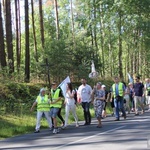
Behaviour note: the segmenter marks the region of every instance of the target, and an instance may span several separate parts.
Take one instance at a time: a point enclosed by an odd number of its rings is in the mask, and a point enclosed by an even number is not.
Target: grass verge
[[[5,114],[2,112],[1,111],[0,118],[0,138],[1,140],[7,138],[23,134],[29,133],[34,131],[36,122],[36,111],[31,114],[26,114],[22,115],[18,114],[18,116],[13,114]],[[84,120],[83,114],[83,110],[81,106],[79,105],[78,104],[76,111],[77,111],[77,115],[79,120],[80,121]],[[42,118],[41,123],[41,129],[45,129],[49,127],[48,126],[47,122],[45,118]],[[72,114],[69,116],[68,123],[69,124],[70,124],[74,122],[74,118]],[[95,117],[94,110],[92,106],[91,106],[90,110],[92,118],[93,117]],[[65,109],[63,107],[62,110],[62,114],[64,118],[65,113]],[[111,109],[109,109],[108,108],[107,113],[110,113],[111,111]],[[61,123],[59,119],[58,118],[59,126]]]

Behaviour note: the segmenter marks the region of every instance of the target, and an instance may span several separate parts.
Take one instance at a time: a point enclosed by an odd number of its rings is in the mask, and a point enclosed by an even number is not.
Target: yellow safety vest
[[[45,95],[43,101],[42,98],[43,97],[39,96],[37,98],[37,110],[40,111],[50,111],[50,106],[48,98],[48,95]]]
[[[52,89],[51,92],[52,102],[53,102],[59,98],[60,90],[61,89],[57,89],[54,93]],[[59,101],[54,104],[50,104],[50,107],[59,108],[61,108],[62,104],[62,101],[61,100]]]
[[[123,90],[123,83],[119,82],[118,88],[119,92],[118,90],[119,96],[123,96],[124,91]],[[112,87],[114,97],[116,97],[116,87],[115,86],[117,85],[113,84]]]

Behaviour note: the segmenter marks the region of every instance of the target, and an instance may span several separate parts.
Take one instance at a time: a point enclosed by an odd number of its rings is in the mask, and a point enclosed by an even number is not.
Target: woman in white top
[[[76,123],[76,127],[80,126],[79,125],[78,122],[78,118],[76,114],[76,108],[74,96],[75,92],[72,88],[72,84],[71,83],[67,83],[67,88],[66,93],[65,100],[64,104],[65,102],[65,124],[63,128],[66,128],[68,124],[69,113],[71,110],[74,117]]]

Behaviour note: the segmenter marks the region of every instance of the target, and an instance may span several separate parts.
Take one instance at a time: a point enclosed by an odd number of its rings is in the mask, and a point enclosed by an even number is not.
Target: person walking
[[[128,112],[129,115],[130,113],[130,91],[129,86],[126,86],[125,89],[124,99],[125,103],[124,106],[125,104],[125,110],[129,111]]]
[[[112,89],[111,87],[108,93],[108,96],[110,104],[112,109],[112,113],[111,116],[114,116],[115,114],[115,110],[114,101],[114,97],[112,93]]]
[[[40,91],[40,93],[37,97],[35,102],[33,104],[30,110],[33,111],[33,109],[37,104],[37,118],[35,130],[34,134],[35,133],[39,133],[40,131],[40,122],[43,115],[44,114],[48,122],[48,124],[51,131],[52,127],[52,123],[50,115],[49,117],[50,105],[50,101],[47,94],[45,94],[45,90],[46,92],[45,88],[42,88]]]
[[[59,132],[57,125],[57,116],[59,111],[62,106],[62,102],[63,96],[62,92],[60,88],[57,88],[57,84],[58,83],[54,82],[53,81],[51,91],[51,95],[50,110],[50,116],[52,117],[54,126],[53,133],[55,134]]]
[[[146,105],[148,106],[148,111],[150,111],[150,78],[146,78],[145,81],[145,86],[144,84],[145,90]]]
[[[142,110],[141,112],[143,115],[144,111],[144,103],[142,98],[144,97],[144,86],[142,82],[140,81],[140,77],[138,76],[135,77],[135,82],[133,86],[134,91],[133,95],[134,97],[135,111],[135,116],[139,115],[138,108],[138,106],[139,104]]]
[[[116,117],[115,121],[119,121],[120,119],[119,110],[121,110],[122,114],[122,115],[124,118],[125,120],[126,118],[126,114],[124,108],[124,99],[123,99],[125,91],[125,87],[123,83],[119,81],[119,78],[118,77],[114,77],[114,84],[112,86],[112,94],[111,94],[114,98],[115,113],[115,117]]]
[[[134,95],[133,83],[130,83],[128,84],[129,88],[129,95],[131,103],[131,108],[132,106],[131,111],[134,112],[135,110],[134,100],[134,96],[133,93]]]
[[[75,92],[72,87],[72,84],[71,83],[67,83],[67,87],[65,99],[64,105],[65,103],[65,124],[63,128],[66,128],[68,124],[68,120],[70,111],[71,111],[74,117],[76,123],[76,127],[79,127],[78,118],[76,114],[76,106],[74,96]]]
[[[144,84],[145,90],[146,105],[148,106],[148,111],[150,111],[150,78],[146,78],[145,81],[145,86]]]
[[[87,82],[85,78],[82,78],[81,81],[82,85],[80,85],[77,92],[77,96],[78,102],[82,104],[82,106],[84,113],[85,124],[83,125],[90,125],[91,121],[91,116],[89,108],[90,109],[91,96],[92,90],[91,86],[87,84]]]
[[[106,117],[107,116],[106,109],[107,104],[109,96],[108,95],[108,91],[106,90],[106,86],[104,85],[100,86],[102,87],[102,90],[104,90],[105,94],[104,106],[102,114],[102,119]]]
[[[97,128],[101,128],[102,126],[101,122],[102,112],[104,108],[105,102],[104,103],[105,97],[105,92],[102,88],[101,86],[101,82],[98,82],[92,91],[92,95],[94,95],[94,99],[93,103],[95,112],[95,115],[98,121],[98,123]]]

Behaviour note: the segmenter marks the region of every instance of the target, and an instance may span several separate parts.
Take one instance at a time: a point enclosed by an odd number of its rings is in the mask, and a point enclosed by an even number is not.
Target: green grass
[[[36,122],[36,111],[30,114],[26,114],[22,115],[23,114],[17,116],[16,114],[4,114],[1,110],[0,117],[0,139],[3,139],[27,133],[33,132],[35,128]],[[77,106],[77,110],[76,108],[78,118],[80,122],[81,121],[84,120],[83,114],[83,110],[81,106]],[[45,129],[49,127],[48,126],[47,122],[45,118],[42,118],[41,123],[41,129]],[[74,118],[72,114],[70,114],[68,122],[70,124],[74,122]],[[95,115],[93,107],[91,106],[90,110],[92,118],[93,117],[95,117]],[[62,115],[64,118],[65,112],[64,107],[62,110]],[[108,108],[107,113],[110,113],[111,111],[111,109],[109,109]],[[59,119],[58,118],[59,126],[61,123]]]
[[[22,115],[24,116],[21,117],[12,115],[8,115],[9,114],[5,115],[0,115],[0,128],[1,130],[0,135],[0,139],[11,137],[17,135],[18,135],[32,131],[35,124],[35,119],[36,121],[35,117],[31,116]]]

